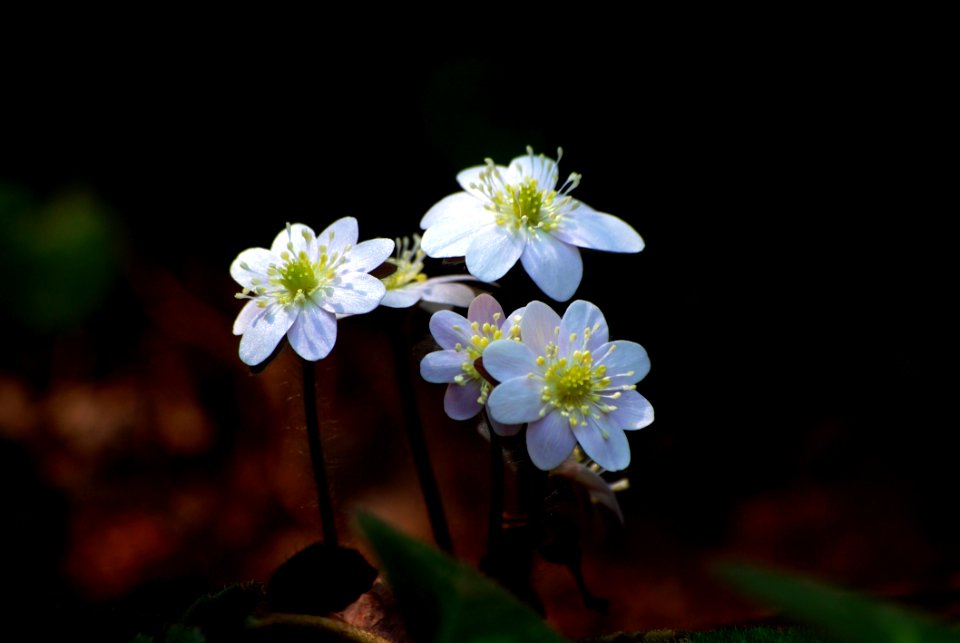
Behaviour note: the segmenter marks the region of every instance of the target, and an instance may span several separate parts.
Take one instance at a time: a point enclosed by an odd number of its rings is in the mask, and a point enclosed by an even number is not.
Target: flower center
[[[587,425],[586,417],[596,410],[607,412],[613,408],[601,403],[601,391],[609,387],[611,380],[606,375],[606,368],[603,364],[593,367],[593,356],[590,350],[576,350],[570,356],[558,357],[558,346],[551,342],[546,348],[546,355],[538,357],[537,363],[547,367],[543,375],[544,381],[541,398],[545,405],[540,412],[541,416],[545,415],[551,408],[556,410],[569,421],[571,427]]]
[[[277,282],[290,293],[303,293],[309,296],[320,284],[320,277],[319,272],[311,261],[305,251],[300,251],[296,257],[288,260],[278,269]]]
[[[541,401],[545,403],[538,414],[542,417],[555,410],[568,420],[571,427],[586,426],[588,416],[598,418],[600,413],[607,414],[617,409],[605,400],[615,400],[622,396],[620,391],[636,388],[630,385],[611,388],[611,379],[604,364],[594,365],[594,355],[585,347],[596,327],[583,329],[581,349],[564,356],[559,356],[559,346],[552,341],[546,346],[545,355],[537,357],[537,363],[544,368]],[[569,339],[571,346],[577,340],[577,333],[572,333]],[[607,353],[599,358],[602,359],[616,348],[613,344]],[[559,326],[554,331],[559,334]]]
[[[496,219],[497,224],[515,230],[524,228],[530,231],[543,230],[550,232],[558,227],[560,218],[554,206],[556,191],[540,189],[536,179],[528,178],[519,184],[507,184],[502,191],[497,191],[492,200],[498,215]]]
[[[573,172],[558,192],[553,187],[557,182],[557,170],[552,161],[548,164],[544,155],[534,156],[532,148],[527,147],[531,171],[538,176],[522,176],[523,170],[519,164],[514,166],[515,172],[521,175],[519,182],[506,183],[499,169],[491,159],[486,159],[487,166],[479,174],[480,183],[470,186],[480,191],[488,200],[485,208],[495,213],[495,220],[497,224],[512,231],[536,237],[541,231],[550,233],[556,230],[565,216],[580,204],[567,194],[578,185],[581,176]],[[550,185],[541,187],[541,180]],[[558,149],[558,160],[561,155]]]
[[[424,266],[423,261],[425,254],[420,248],[420,236],[414,233],[412,244],[409,237],[396,240],[397,254],[396,258],[389,258],[385,261],[396,266],[396,270],[391,274],[381,280],[388,290],[393,290],[404,286],[412,282],[423,282],[427,280],[427,276],[421,272]]]

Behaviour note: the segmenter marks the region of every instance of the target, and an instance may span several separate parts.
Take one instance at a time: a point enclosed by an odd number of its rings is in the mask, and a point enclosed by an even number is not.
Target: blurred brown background
[[[240,364],[230,326],[240,307],[227,267],[241,249],[267,245],[288,220],[323,228],[339,216],[357,216],[362,238],[411,234],[431,204],[457,189],[456,172],[489,156],[504,164],[529,145],[550,155],[563,145],[561,172],[584,175],[575,197],[633,223],[648,245],[637,257],[585,252],[585,278],[578,294],[604,309],[615,337],[641,342],[650,352],[653,370],[638,388],[656,406],[657,422],[631,437],[630,489],[620,494],[627,524],[599,523],[586,552],[586,581],[613,604],[607,617],[581,607],[573,580],[554,564],[538,562],[535,579],[552,623],[571,637],[659,627],[700,628],[748,621],[764,614],[712,580],[706,565],[720,555],[744,556],[948,612],[960,583],[954,439],[953,250],[942,227],[948,213],[934,190],[947,176],[939,155],[945,89],[926,63],[938,59],[937,46],[844,31],[739,39],[678,32],[619,51],[533,59],[397,53],[370,67],[335,46],[294,41],[270,50],[197,38],[58,52],[38,47],[9,64],[0,155],[0,264],[7,283],[0,313],[0,449],[3,604],[10,614],[67,631],[82,628],[119,641],[177,615],[198,595],[234,582],[259,579],[319,534],[302,421],[298,366],[289,350],[257,376]],[[319,368],[322,418],[337,503],[347,511],[364,506],[424,540],[430,534],[402,430],[392,357],[377,314],[341,321],[336,350]],[[442,388],[416,379],[417,394],[459,557],[474,564],[482,554],[487,482],[485,445],[472,426],[442,416]],[[508,310],[538,296],[518,265],[495,293]],[[412,351],[429,351],[426,313],[418,313]]]

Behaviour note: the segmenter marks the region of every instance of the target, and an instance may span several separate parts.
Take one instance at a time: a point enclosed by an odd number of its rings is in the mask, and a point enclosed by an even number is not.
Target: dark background
[[[615,337],[641,342],[654,367],[638,389],[655,404],[657,422],[632,436],[625,528],[604,527],[587,549],[587,581],[616,605],[606,618],[582,608],[571,579],[544,562],[536,572],[553,623],[571,636],[660,627],[707,627],[752,619],[757,613],[712,581],[705,565],[717,555],[741,555],[909,601],[960,587],[960,550],[952,521],[957,493],[951,303],[956,294],[946,206],[946,96],[938,41],[852,23],[837,31],[772,30],[765,35],[676,32],[614,51],[593,44],[575,52],[518,49],[502,56],[459,55],[442,46],[423,56],[396,47],[367,65],[357,51],[297,41],[283,47],[137,39],[112,46],[30,50],[9,67],[0,152],[0,263],[7,282],[0,318],[0,441],[6,605],[14,614],[92,628],[121,639],[175,615],[197,595],[231,582],[258,579],[317,534],[299,411],[298,369],[288,352],[255,378],[239,361],[230,325],[240,306],[227,267],[241,249],[267,245],[288,220],[322,228],[343,215],[359,218],[361,238],[411,234],[430,205],[457,189],[455,172],[490,157],[504,164],[529,145],[551,156],[562,145],[561,174],[582,173],[575,197],[631,222],[648,244],[639,256],[585,252],[585,277],[578,294],[604,309]],[[336,350],[319,368],[339,502],[366,506],[427,540],[429,533],[402,436],[391,355],[373,315],[342,322]],[[439,412],[442,388],[417,381],[418,398],[461,557],[475,563],[481,552],[486,478],[483,441],[467,423],[451,422]],[[539,296],[518,265],[494,293],[508,309]],[[413,351],[428,351],[424,312]],[[433,274],[456,270],[433,263]]]

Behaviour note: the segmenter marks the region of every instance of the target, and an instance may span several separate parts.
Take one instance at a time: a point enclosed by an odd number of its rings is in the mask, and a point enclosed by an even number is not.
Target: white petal
[[[358,226],[357,219],[353,217],[343,217],[330,225],[326,228],[318,235],[317,242],[319,246],[325,246],[328,254],[341,253],[347,245],[353,246],[357,244],[358,238]]]
[[[529,347],[537,355],[545,355],[547,344],[556,341],[561,320],[558,314],[546,304],[538,301],[532,301],[525,307],[521,322],[521,337],[523,344]]]
[[[426,229],[421,240],[421,248],[429,257],[459,257],[465,255],[474,236],[485,227],[495,226],[494,215],[480,207],[477,211],[463,212],[442,220]]]
[[[543,370],[536,362],[536,356],[527,346],[512,340],[502,339],[490,343],[484,350],[482,355],[484,368],[498,381],[503,382],[514,378],[525,377],[531,373],[542,374]]]
[[[541,189],[548,190],[555,188],[559,177],[558,165],[554,160],[543,155],[536,154],[532,155],[528,154],[513,159],[509,165],[511,176],[518,177],[522,180],[531,177],[537,180],[538,185]],[[512,180],[519,182],[516,178]]]
[[[478,165],[466,169],[458,173],[456,179],[460,186],[473,198],[478,200],[482,203],[488,202],[488,197],[476,187],[482,184],[480,177],[481,172],[487,170],[487,165]],[[503,175],[508,171],[506,167],[500,166],[496,166],[497,170]]]
[[[288,339],[292,348],[303,358],[310,361],[315,361],[325,358],[333,349],[337,335],[337,320],[335,315],[322,309],[311,302],[307,302],[289,330]]]
[[[257,316],[265,313],[266,309],[259,306],[257,301],[249,300],[241,310],[236,319],[233,326],[233,335],[242,335]]]
[[[263,248],[250,248],[240,253],[230,266],[230,273],[235,281],[244,287],[252,289],[257,285],[251,282],[257,279],[259,285],[264,286],[268,279],[267,270],[271,264],[279,266],[283,263],[279,256]]]
[[[300,311],[299,307],[291,306],[271,305],[266,308],[264,314],[255,317],[246,329],[240,341],[239,354],[241,361],[252,366],[256,365],[263,361],[270,356],[289,329]]]
[[[552,234],[567,243],[584,248],[624,253],[639,253],[644,247],[643,239],[631,226],[621,219],[612,215],[595,211],[581,202],[579,206],[562,218],[559,228]]]
[[[470,335],[468,334],[470,323],[464,316],[445,310],[434,313],[431,317],[429,323],[429,329],[436,342],[444,349],[453,349],[459,343],[465,346],[469,341]]]
[[[463,375],[463,365],[465,361],[466,353],[452,350],[443,350],[429,353],[421,360],[420,367],[421,376],[428,382],[435,383],[451,383],[457,375]]]
[[[518,235],[514,235],[498,225],[492,224],[476,231],[468,246],[466,253],[466,265],[470,273],[482,281],[491,282],[500,278],[509,271],[520,257],[524,250],[525,241]]]
[[[278,256],[285,252],[291,252],[295,257],[302,250],[306,251],[311,260],[315,260],[318,257],[316,249],[317,247],[315,234],[312,228],[303,224],[295,223],[280,232],[275,238],[271,246],[271,252]],[[292,252],[290,247],[292,244]]]
[[[482,293],[474,298],[469,305],[467,319],[472,322],[479,322],[482,327],[482,323],[493,323],[495,316],[499,315],[498,319],[502,319],[503,313],[502,307],[496,299],[487,293]]]
[[[423,289],[420,284],[412,285],[409,285],[394,289],[388,289],[381,301],[380,305],[392,308],[405,308],[415,305],[421,298]]]
[[[340,277],[338,285],[331,288],[332,292],[329,296],[325,295],[318,297],[323,308],[331,312],[357,314],[368,312],[378,307],[386,292],[386,288],[380,280],[365,273],[348,273]]]
[[[460,307],[467,308],[475,296],[475,291],[468,286],[460,283],[448,283],[436,282],[433,278],[424,283],[422,291],[422,301],[453,305]]]
[[[625,430],[638,430],[650,425],[654,419],[654,409],[648,400],[635,391],[622,391],[620,398],[611,402],[618,408],[609,414],[611,422]]]
[[[476,212],[478,208],[482,210],[483,202],[476,197],[466,192],[457,192],[444,198],[429,209],[420,222],[420,228],[426,229],[443,221],[458,217],[465,213],[470,214]]]
[[[576,444],[576,440],[567,420],[557,412],[548,414],[539,421],[532,422],[527,426],[526,441],[528,452],[535,466],[543,470],[550,470],[561,464],[573,451]]]
[[[346,262],[342,269],[354,271],[367,272],[381,265],[389,257],[393,254],[395,244],[393,240],[382,238],[375,238],[360,243],[348,252]]]
[[[449,417],[456,420],[465,420],[475,417],[480,411],[482,406],[478,400],[481,394],[481,385],[475,380],[469,380],[464,385],[450,384],[446,390],[444,400],[444,410]]]
[[[609,332],[605,317],[598,307],[591,303],[583,300],[576,300],[570,304],[565,312],[561,321],[559,342],[560,354],[566,355],[575,350],[583,350],[584,329],[591,329],[590,337],[585,348],[591,351],[595,351],[602,345],[608,342]],[[577,334],[572,348],[570,344],[570,336],[573,332]],[[597,354],[593,359],[597,359],[601,356]]]
[[[521,258],[523,266],[538,287],[550,297],[558,301],[566,301],[575,293],[581,281],[583,269],[581,256],[577,248],[562,241],[549,234],[541,233],[538,239],[532,239],[528,242]]]
[[[492,417],[498,421],[507,424],[516,424],[534,421],[540,418],[539,412],[543,405],[541,399],[543,384],[543,380],[536,378],[521,377],[505,381],[496,386],[490,394],[487,401],[487,407]]]
[[[647,375],[650,369],[650,361],[646,350],[639,344],[629,341],[619,340],[605,344],[597,349],[594,354],[597,365],[602,364],[606,366],[606,375],[611,378],[613,385],[632,384],[637,382]]]
[[[610,422],[608,416],[602,415],[598,418],[587,416],[587,426],[578,426],[573,429],[574,435],[587,455],[605,469],[611,471],[618,471],[627,467],[630,462],[630,454],[629,443],[623,430]]]

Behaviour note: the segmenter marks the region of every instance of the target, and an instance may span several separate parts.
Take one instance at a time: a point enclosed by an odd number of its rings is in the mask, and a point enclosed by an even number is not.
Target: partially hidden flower
[[[628,223],[615,216],[597,211],[569,195],[582,178],[574,172],[558,189],[560,149],[557,162],[542,155],[537,155],[528,147],[528,155],[514,158],[508,167],[496,165],[488,158],[485,165],[468,168],[457,175],[457,181],[464,190],[446,197],[432,207],[421,220],[421,227],[425,229],[421,245],[429,257],[465,257],[468,271],[483,282],[492,282],[506,274],[519,259],[526,271],[541,290],[555,300],[566,301],[574,294],[582,278],[583,266],[579,248],[634,254],[644,248],[644,241]]]
[[[337,315],[366,313],[376,308],[387,290],[380,280],[366,273],[384,262],[393,253],[394,241],[381,238],[368,240],[358,244],[358,224],[354,217],[345,217],[336,221],[317,236],[311,228],[302,224],[289,225],[275,237],[270,249],[252,248],[242,251],[231,265],[230,274],[244,289],[236,297],[249,300],[240,312],[234,324],[233,333],[241,336],[239,358],[248,365],[257,365],[269,357],[285,335],[295,352],[306,360],[315,361],[327,356],[335,344],[337,333]]]
[[[592,503],[604,506],[616,516],[620,523],[624,522],[623,514],[619,503],[616,497],[616,491],[626,488],[630,485],[626,478],[610,483],[601,477],[596,464],[589,466],[572,457],[565,460],[551,471],[551,475],[563,476],[579,486],[586,492],[589,499]]]
[[[483,409],[493,386],[477,367],[488,346],[500,339],[514,344],[519,333],[518,323],[521,311],[516,311],[505,319],[502,308],[495,298],[487,294],[480,294],[470,303],[466,318],[452,311],[442,310],[433,314],[429,323],[430,332],[442,350],[431,352],[422,359],[420,369],[422,377],[430,383],[448,383],[444,399],[444,410],[449,417],[456,420],[465,420],[473,418]],[[519,426],[505,425],[490,417],[494,429],[498,434],[512,435],[519,431]]]
[[[395,271],[382,279],[387,291],[380,305],[395,308],[405,308],[410,307],[421,301],[435,304],[450,305],[467,308],[477,294],[470,287],[457,282],[475,280],[471,275],[453,275],[433,277],[428,278],[423,272],[425,252],[420,247],[421,237],[414,233],[412,241],[406,237],[396,240],[396,256],[385,260],[396,267]]]
[[[636,391],[636,384],[649,372],[650,364],[645,348],[631,341],[609,341],[608,325],[600,309],[590,302],[578,300],[570,304],[562,319],[546,304],[535,300],[526,306],[519,324],[522,343],[511,341],[493,341],[484,352],[483,364],[487,372],[499,382],[486,401],[492,418],[503,424],[527,423],[526,444],[531,460],[540,469],[549,470],[558,466],[571,454],[578,443],[588,457],[607,470],[616,471],[626,468],[630,461],[630,447],[624,431],[640,429],[649,425],[654,417],[652,405]]]

